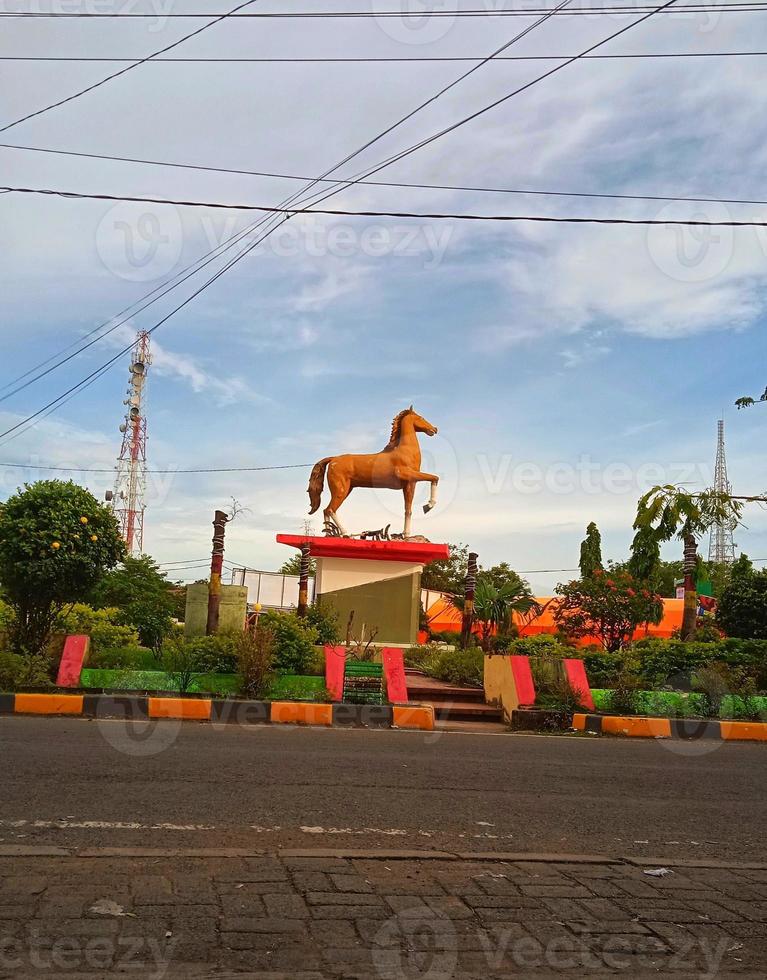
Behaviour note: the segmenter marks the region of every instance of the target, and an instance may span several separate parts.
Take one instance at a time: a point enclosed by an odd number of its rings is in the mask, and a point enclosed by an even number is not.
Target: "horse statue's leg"
[[[423,510],[426,515],[436,504],[436,497],[437,481],[433,480],[430,484],[430,497],[428,502],[423,506]]]
[[[414,482],[408,482],[403,487],[403,493],[405,505],[403,537],[408,538],[410,535],[411,529],[412,505],[416,483]]]

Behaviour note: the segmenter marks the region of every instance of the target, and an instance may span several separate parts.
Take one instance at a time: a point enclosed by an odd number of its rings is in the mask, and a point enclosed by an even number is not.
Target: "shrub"
[[[123,647],[135,647],[139,645],[137,631],[131,627],[118,623],[120,612],[114,608],[96,609],[84,604],[75,604],[58,616],[55,625],[55,630],[60,633],[89,635],[91,639],[91,652],[95,653],[103,649]]]
[[[444,651],[444,648],[436,643],[428,643],[430,644],[412,646],[403,651],[404,666],[423,671],[428,674],[430,665],[440,653]]]
[[[517,655],[542,657],[559,659],[572,656],[573,649],[564,644],[556,635],[542,633],[537,635],[517,638],[512,640],[508,649],[510,654]]]
[[[195,670],[202,673],[237,673],[237,647],[241,633],[237,632],[224,632],[212,635],[191,638],[185,641],[190,649],[195,665]]]
[[[571,728],[574,713],[585,710],[580,694],[572,686],[559,669],[553,668],[549,660],[549,667],[539,679],[541,684],[537,688],[536,706],[544,708],[553,713],[544,723],[544,730],[561,730]],[[545,664],[545,660],[538,663]]]
[[[163,645],[162,660],[163,669],[173,684],[173,688],[182,694],[187,693],[191,686],[194,676],[197,671],[197,662],[195,653],[191,643],[174,637]]]
[[[693,689],[703,695],[704,712],[707,717],[721,717],[725,700],[732,694],[743,700],[753,697],[756,692],[753,680],[744,668],[733,667],[721,662],[713,662],[695,672],[693,680]]]
[[[254,631],[247,630],[238,635],[235,644],[235,652],[241,692],[246,698],[257,699],[263,697],[268,691],[274,658],[275,634],[269,627],[261,626]]]
[[[582,655],[590,685],[596,688],[605,688],[612,687],[620,675],[626,668],[626,659],[625,652],[609,653],[601,649],[592,647],[582,651]]]
[[[446,631],[429,631],[429,641],[435,643],[444,643],[449,645],[456,646],[460,643],[461,635],[459,631],[444,630]]]
[[[260,616],[259,627],[265,627],[271,630],[275,636],[274,663],[275,669],[300,674],[305,673],[313,658],[314,648],[318,641],[318,633],[314,626],[292,613],[270,611]]]
[[[452,684],[462,684],[476,686],[481,686],[483,682],[484,656],[483,651],[476,647],[466,649],[452,650],[438,649],[433,659],[429,661],[427,673],[436,678]]]
[[[617,679],[614,688],[608,695],[606,706],[606,710],[615,714],[632,714],[637,713],[638,704],[639,686],[638,680],[635,675],[627,672],[622,672]]]
[[[43,654],[29,655],[20,655],[7,651],[0,650],[0,692],[12,692],[26,688],[49,688],[53,686],[53,673],[54,665],[50,658]]]
[[[317,644],[339,644],[341,637],[341,633],[336,610],[328,605],[317,601],[308,607],[305,621],[317,631]]]

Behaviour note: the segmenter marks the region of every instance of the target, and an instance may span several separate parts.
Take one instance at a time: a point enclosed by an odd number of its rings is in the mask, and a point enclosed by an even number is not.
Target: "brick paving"
[[[0,977],[203,977],[378,978],[384,980],[416,978],[621,975],[692,977],[764,976],[767,971],[767,867],[673,867],[673,874],[655,879],[631,863],[365,857],[216,856],[73,857],[0,857]]]

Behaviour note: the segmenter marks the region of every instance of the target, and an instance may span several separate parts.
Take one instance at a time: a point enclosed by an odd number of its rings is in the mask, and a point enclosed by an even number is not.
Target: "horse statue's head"
[[[423,432],[430,436],[434,436],[438,432],[438,428],[414,411],[412,404],[407,412],[411,417],[416,432]]]

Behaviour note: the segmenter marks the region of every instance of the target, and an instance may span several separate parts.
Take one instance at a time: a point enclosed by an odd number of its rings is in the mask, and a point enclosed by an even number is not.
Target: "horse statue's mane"
[[[400,437],[401,429],[401,423],[403,418],[414,411],[412,404],[410,407],[399,412],[393,419],[390,437],[389,441],[382,451],[385,452],[392,450],[397,446]]]

